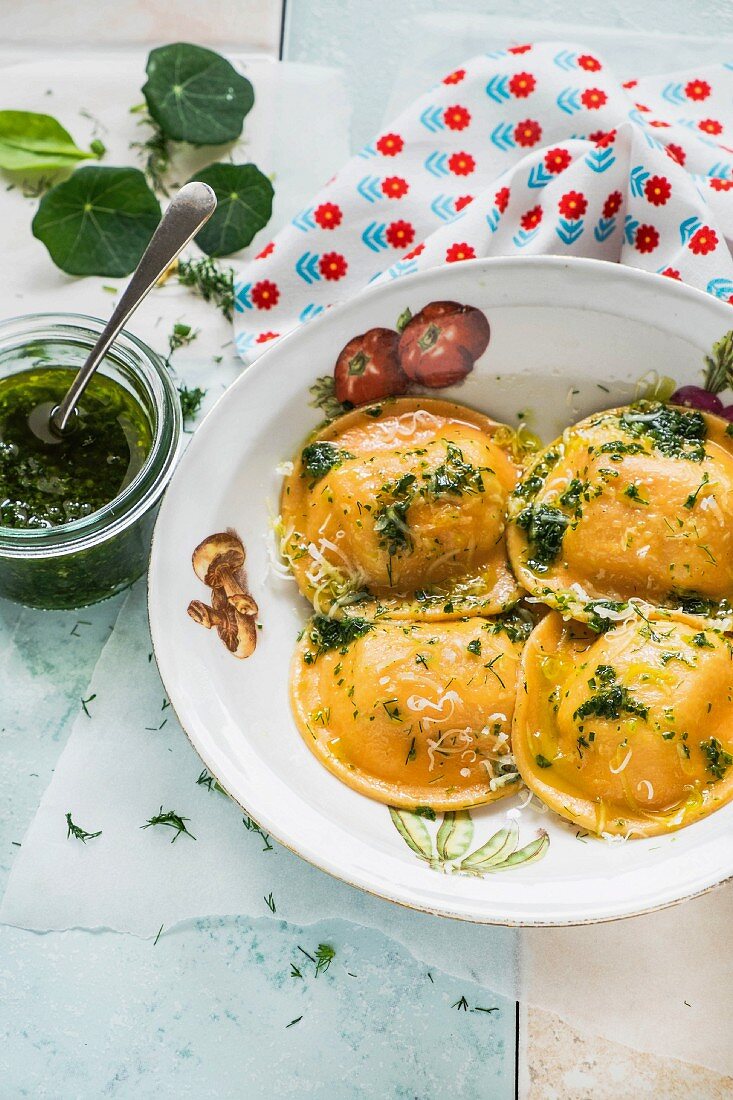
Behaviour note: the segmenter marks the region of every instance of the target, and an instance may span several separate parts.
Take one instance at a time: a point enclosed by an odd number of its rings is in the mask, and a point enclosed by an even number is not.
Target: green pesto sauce
[[[42,441],[29,426],[30,414],[41,405],[56,406],[68,389],[76,373],[75,369],[39,367],[0,379],[0,527],[23,529],[53,527],[89,516],[113,500],[136,477],[151,450],[152,438],[148,419],[134,396],[118,383],[103,375],[95,375],[81,398],[73,425],[60,441]]]

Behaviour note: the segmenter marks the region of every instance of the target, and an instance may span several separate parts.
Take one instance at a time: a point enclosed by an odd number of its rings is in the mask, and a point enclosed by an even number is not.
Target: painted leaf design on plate
[[[549,846],[550,840],[549,835],[543,830],[537,839],[524,847],[514,852],[501,862],[485,869],[488,873],[497,873],[520,865],[525,866],[530,863],[536,862],[543,858]]]
[[[440,860],[456,860],[467,851],[473,839],[474,827],[470,813],[464,810],[446,812],[437,834],[437,850]]]
[[[431,837],[421,817],[407,810],[400,809],[388,807],[391,818],[396,828],[411,850],[421,858],[431,862],[434,858],[433,845]]]
[[[501,862],[515,851],[519,840],[519,830],[516,822],[511,822],[509,825],[498,831],[482,846],[463,860],[460,865],[461,870],[481,873],[486,870]]]

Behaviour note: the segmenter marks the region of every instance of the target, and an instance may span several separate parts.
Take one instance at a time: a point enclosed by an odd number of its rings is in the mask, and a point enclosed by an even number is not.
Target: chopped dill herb
[[[214,777],[204,768],[199,775],[196,781],[197,785],[205,786],[210,791],[216,791],[226,796],[227,793]]]
[[[293,978],[302,979],[303,977],[302,971],[296,966],[296,964],[291,962],[290,966],[291,966],[290,976]]]
[[[620,417],[620,424],[630,435],[648,437],[660,453],[667,456],[701,463],[705,457],[704,443],[707,433],[706,421],[699,410],[684,410],[658,404],[638,403]]]
[[[264,899],[265,903],[273,914],[276,913],[276,906],[272,892],[270,892]]]
[[[290,1028],[298,1023],[303,1019],[303,1015],[300,1016],[292,1020],[286,1025],[286,1029]]]
[[[712,616],[716,608],[715,602],[708,598],[696,593],[687,593],[673,592],[670,596],[671,600],[675,601],[683,612],[693,615]]]
[[[632,455],[642,453],[644,449],[642,445],[637,443],[627,443],[621,440],[614,440],[603,443],[599,449],[599,453],[604,453],[609,455],[612,462],[620,462],[623,455]]]
[[[552,761],[548,760],[546,757],[541,754],[537,754],[535,757],[535,760],[538,766],[543,769],[550,768],[552,765]]]
[[[700,743],[700,748],[706,759],[706,767],[716,780],[723,780],[728,769],[733,763],[733,756],[723,749],[722,745],[717,738],[713,737]]]
[[[212,301],[227,320],[232,321],[234,306],[234,290],[233,281],[234,269],[230,267],[223,267],[210,257],[206,257],[199,260],[183,260],[179,262],[176,274],[180,284],[192,288],[207,302]]]
[[[305,664],[313,664],[321,654],[337,648],[342,655],[346,653],[350,644],[357,639],[363,636],[372,628],[374,624],[358,617],[337,620],[321,615],[315,615],[307,629],[308,640],[314,648],[307,651],[304,656]]]
[[[537,505],[529,505],[520,512],[515,521],[518,527],[526,532],[529,545],[532,552],[527,561],[527,566],[535,573],[545,573],[550,565],[557,557],[560,552],[566,529],[570,522],[569,518],[559,509],[548,505],[541,504]]]
[[[65,814],[67,826],[67,839],[72,837],[85,843],[88,839],[93,839],[103,834],[102,831],[88,832],[73,822],[70,811]]]
[[[505,633],[511,642],[525,642],[533,629],[534,624],[529,614],[514,609],[494,618],[493,622],[485,624],[485,628],[492,634]]]
[[[315,976],[318,977],[320,973],[325,973],[330,967],[332,961],[336,954],[335,949],[330,945],[322,943],[318,945],[315,954],[315,964],[316,962]]]
[[[193,330],[190,325],[183,323],[175,323],[168,339],[168,346],[169,350],[165,360],[166,365],[170,370],[172,354],[181,348],[189,345],[195,340],[198,335],[198,330]]]
[[[623,492],[623,495],[636,502],[643,505],[648,506],[650,502],[642,497],[639,487],[636,483],[630,483]]]
[[[393,499],[382,504],[375,514],[374,530],[380,535],[380,546],[387,549],[390,559],[399,551],[412,548],[412,539],[407,521],[407,514],[413,499],[413,488],[417,478],[412,474],[405,474],[395,482],[384,485],[380,491],[380,495],[387,494]]]
[[[560,456],[557,451],[548,451],[531,469],[530,473],[522,479],[513,491],[513,496],[525,499],[533,499],[543,486],[548,475],[559,460]]]
[[[426,669],[428,669],[427,657],[423,654],[418,653],[415,657],[415,663],[420,664]]]
[[[184,425],[194,419],[200,411],[201,405],[207,391],[198,387],[190,388],[183,386],[179,386],[178,390],[181,409]]]
[[[190,819],[182,816],[172,811],[164,811],[161,804],[159,812],[148,820],[146,824],[140,827],[146,829],[153,826],[161,826],[168,827],[176,831],[170,843],[175,842],[181,834],[185,834],[196,840],[195,836],[189,831],[186,824]]]
[[[81,703],[82,709],[84,713],[87,717],[91,717],[87,704],[93,701],[97,697],[95,692],[85,699],[81,698]]]
[[[446,442],[447,456],[445,461],[426,477],[427,484],[426,491],[435,496],[448,495],[462,495],[466,493],[484,493],[484,488],[482,473],[491,471],[486,467],[478,468],[465,461],[462,450],[450,442]]]
[[[149,115],[145,115],[140,121],[140,125],[146,125],[152,128],[152,132],[147,140],[132,142],[129,147],[138,151],[143,163],[143,171],[152,189],[157,192],[164,195],[168,194],[165,177],[170,167],[170,143],[159,126]]]
[[[588,682],[589,686],[595,693],[577,708],[572,716],[575,720],[593,716],[604,719],[618,720],[622,714],[631,714],[646,718],[649,712],[649,708],[632,697],[628,689],[618,684],[615,669],[607,665],[598,665],[594,676]]]
[[[480,639],[474,639],[467,645],[467,651],[475,655],[480,656],[482,649],[482,645]]]
[[[468,1011],[468,1003],[464,995],[459,1000],[454,1003],[451,1007],[460,1011]]]
[[[605,600],[596,600],[591,602],[587,605],[586,610],[589,614],[588,625],[596,634],[603,634],[612,629],[615,624],[613,619],[607,616],[603,616],[599,613],[598,608],[606,609],[610,611],[620,612],[625,609],[627,605],[623,602],[619,601]]]
[[[270,842],[270,838],[269,834],[265,833],[256,821],[250,815],[245,815],[242,819],[242,823],[246,829],[260,836],[264,843],[263,851],[274,851],[273,846]]]
[[[704,632],[700,632],[694,635],[693,635],[691,640],[693,644],[700,648],[715,648],[712,642],[710,642]]]
[[[303,448],[301,456],[301,462],[304,468],[301,476],[305,477],[306,473],[312,480],[311,487],[324,477],[332,470],[340,466],[345,459],[353,458],[354,456],[348,452],[340,450],[336,445],[328,441],[317,441]]]
[[[697,489],[687,497],[683,505],[686,509],[690,510],[694,509],[699,494],[705,485],[709,484],[710,480],[709,474],[706,471],[703,475],[701,482]]]
[[[559,497],[559,503],[576,511],[579,509],[581,498],[588,499],[589,483],[581,480],[577,477],[573,477],[565,490]]]

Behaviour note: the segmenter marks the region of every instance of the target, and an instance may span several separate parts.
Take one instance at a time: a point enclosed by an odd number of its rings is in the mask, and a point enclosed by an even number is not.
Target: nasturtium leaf
[[[234,140],[241,134],[244,118],[253,105],[254,93],[251,83],[236,71],[228,61],[216,52],[186,43],[176,43],[152,50],[149,55],[146,70],[148,79],[142,90],[150,114],[167,138],[197,145],[220,144]]]
[[[73,168],[81,160],[93,158],[95,153],[78,148],[70,135],[58,121],[49,115],[26,111],[2,110],[0,114],[0,168],[9,171],[25,171]]]
[[[42,198],[32,224],[33,234],[46,246],[54,263],[65,272],[74,275],[101,275],[115,277],[127,275],[134,270],[160,220],[161,213],[158,201],[148,187],[142,172],[137,169],[94,166],[87,166],[78,170],[67,180],[50,189]]]
[[[200,248],[210,256],[227,256],[247,246],[258,231],[264,227],[270,219],[272,211],[273,188],[269,179],[253,164],[238,165],[223,163],[217,163],[209,166],[194,175],[191,179],[206,182],[214,191],[217,198],[217,209],[195,239]]]

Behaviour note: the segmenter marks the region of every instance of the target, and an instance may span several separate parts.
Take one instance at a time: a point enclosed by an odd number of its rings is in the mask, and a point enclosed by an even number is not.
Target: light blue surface
[[[307,1096],[328,1098],[445,1096],[504,1098],[514,1096],[514,1003],[425,966],[379,933],[334,920],[301,930],[275,918],[196,921],[163,933],[157,944],[131,936],[77,931],[42,935],[0,926],[0,1096],[231,1097]],[[12,860],[79,710],[92,669],[119,612],[120,598],[79,612],[37,612],[0,604],[0,760],[0,799],[9,808],[0,821],[0,887],[4,887]],[[320,942],[337,950],[331,968],[316,979],[313,965],[298,949],[298,944],[312,955]],[[304,977],[290,976],[293,962]]]

